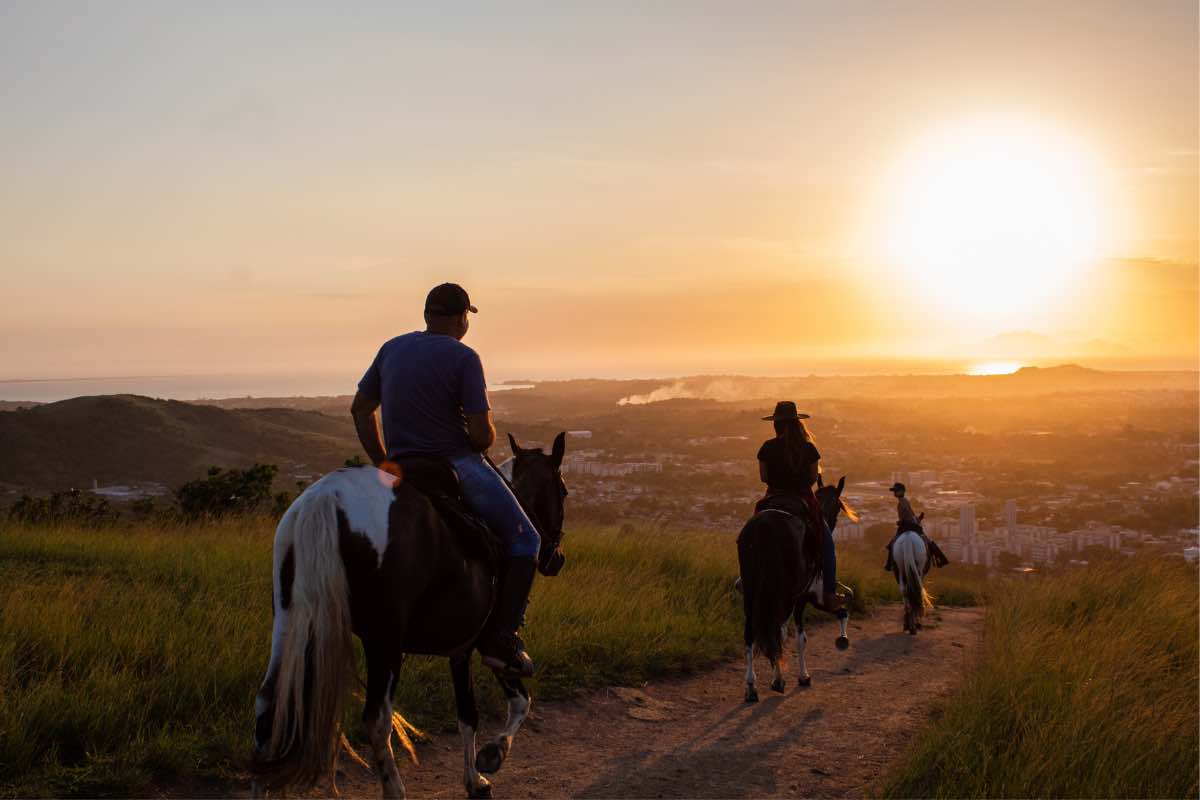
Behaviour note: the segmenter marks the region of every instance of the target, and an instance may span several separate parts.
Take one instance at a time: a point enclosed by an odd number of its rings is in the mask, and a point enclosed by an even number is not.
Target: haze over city
[[[0,288],[8,302],[0,325],[1,379],[168,375],[325,376],[352,382],[386,337],[420,327],[423,293],[442,279],[463,283],[480,309],[467,341],[482,353],[491,378],[985,370],[1071,361],[1097,367],[1195,369],[1197,355],[1197,8],[1190,3],[932,3],[764,6],[669,4],[623,9],[509,5],[489,9],[358,4],[354,13],[313,4],[242,7],[5,3],[0,10],[0,95],[8,112],[0,137]]]

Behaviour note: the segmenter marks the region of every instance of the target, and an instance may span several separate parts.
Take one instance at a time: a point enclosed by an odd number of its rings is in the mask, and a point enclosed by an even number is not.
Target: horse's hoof
[[[503,763],[504,759],[500,749],[494,742],[490,742],[480,749],[477,755],[475,765],[477,770],[482,773],[489,774],[493,774],[499,771]]]
[[[811,686],[811,675],[805,675],[798,678],[797,684],[798,688],[807,688]]]
[[[843,635],[839,635],[835,641],[835,645],[837,649],[843,651],[848,649],[850,644],[848,638]]]
[[[472,800],[489,800],[493,797],[492,786],[485,781],[479,786],[472,790],[468,790],[468,797]]]
[[[908,630],[909,634],[913,636],[917,635],[917,629],[915,626],[911,628]]]
[[[751,686],[748,686],[745,693],[745,702],[749,703],[753,703],[759,700],[758,694],[755,688]]]
[[[784,693],[785,689],[785,683],[784,679],[780,678],[773,681],[770,688],[774,691],[778,693]]]

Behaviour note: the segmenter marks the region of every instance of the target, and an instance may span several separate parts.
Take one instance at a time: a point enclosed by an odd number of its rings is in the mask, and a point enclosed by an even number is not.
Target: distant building
[[[969,541],[973,542],[976,538],[976,523],[975,508],[974,504],[967,503],[960,507],[959,512],[959,536],[965,541]]]
[[[924,523],[923,526],[926,530],[927,534],[938,540],[959,538],[959,530],[958,523],[952,520],[940,520],[932,522]]]
[[[606,462],[596,461],[580,456],[567,456],[562,465],[562,471],[566,473],[583,474],[608,477],[613,476],[623,476],[635,473],[661,473],[664,465],[660,462]]]
[[[892,471],[890,480],[893,483],[897,482],[905,484],[908,489],[918,489],[937,480],[937,473],[932,470],[915,470],[913,471]]]
[[[1010,537],[1014,534],[1017,523],[1017,507],[1015,498],[1005,501],[1004,509],[1004,513],[1007,530]]]
[[[867,524],[862,518],[858,522],[840,521],[833,532],[833,537],[836,542],[860,541],[864,539]]]

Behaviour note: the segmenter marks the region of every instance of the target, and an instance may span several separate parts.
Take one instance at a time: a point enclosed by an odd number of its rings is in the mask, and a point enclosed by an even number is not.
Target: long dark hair
[[[815,443],[812,436],[801,419],[774,420],[774,426],[777,437],[784,442],[788,462],[794,474],[800,477],[802,481],[806,478],[803,469],[805,462],[805,443]]]

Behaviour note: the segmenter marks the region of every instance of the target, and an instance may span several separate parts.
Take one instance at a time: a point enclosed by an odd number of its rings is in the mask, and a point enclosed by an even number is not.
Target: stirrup
[[[525,651],[520,651],[515,660],[507,660],[481,653],[481,662],[500,675],[521,678],[532,678],[535,670],[532,660]]]
[[[515,677],[532,677],[534,673],[534,664],[519,636],[515,634],[501,635],[493,637],[492,641],[480,648],[481,662],[500,674]]]

